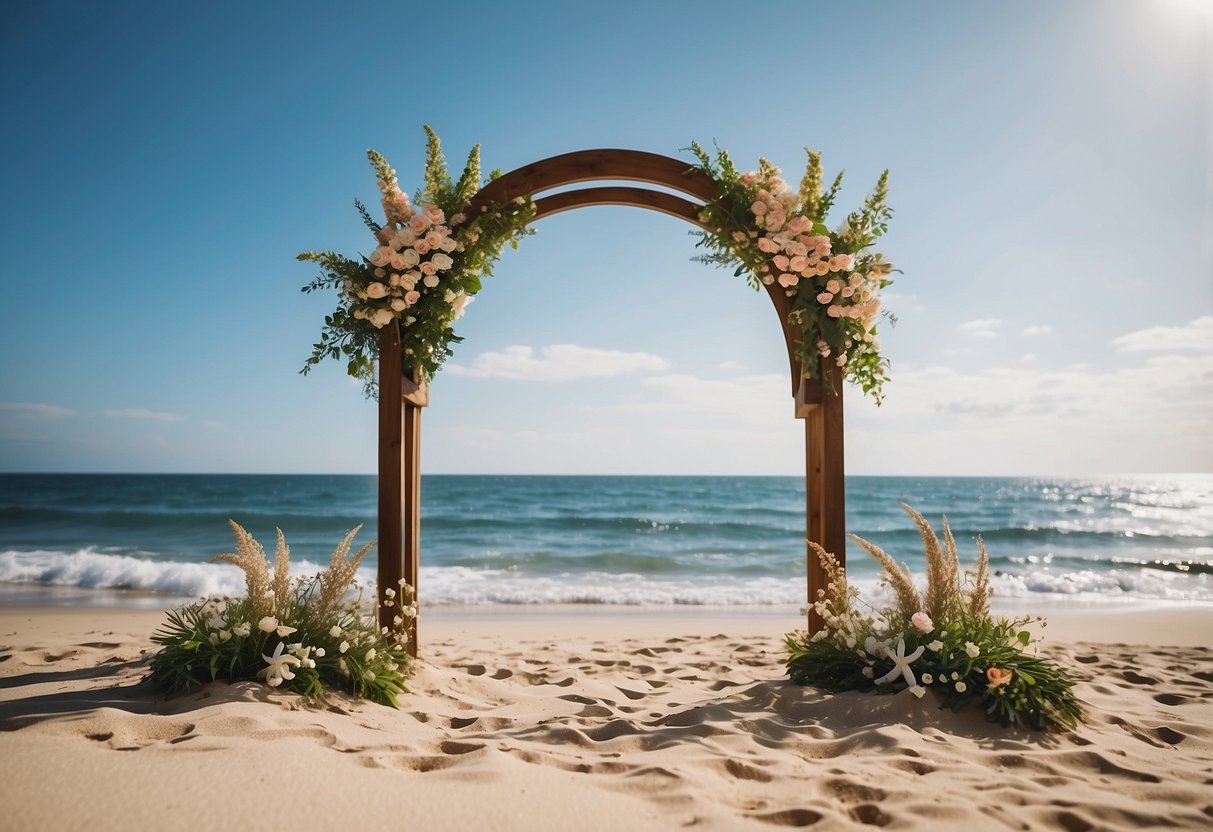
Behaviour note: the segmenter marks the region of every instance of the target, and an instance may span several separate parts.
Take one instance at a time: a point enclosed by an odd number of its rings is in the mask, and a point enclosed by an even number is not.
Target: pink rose
[[[428,261],[420,264],[419,269],[423,275],[429,276],[430,275],[434,275],[437,271],[437,266],[432,262]]]
[[[843,254],[838,256],[839,265],[841,270],[849,271],[854,268],[854,257],[849,254]]]
[[[459,245],[456,240],[450,237],[445,237],[439,247],[443,251],[448,253],[454,251]]]
[[[757,181],[757,176],[755,172],[746,172],[739,175],[739,179],[742,184],[748,187],[752,187]]]
[[[766,214],[768,210],[767,205],[761,201],[756,201],[751,206],[752,213],[756,216],[762,216]]]
[[[782,211],[773,211],[766,217],[766,229],[773,231],[777,231],[782,227],[785,217]]]
[[[381,228],[375,235],[378,241],[383,245],[389,245],[394,237],[395,235],[395,230],[390,224]]]
[[[414,233],[421,234],[431,225],[429,218],[423,214],[417,214],[409,222],[409,227]]]
[[[841,294],[843,298],[848,298],[852,297],[855,291],[853,287],[849,286],[845,286],[842,290]]]
[[[790,259],[790,270],[797,272],[802,272],[807,266],[807,258],[803,256],[796,256]]]
[[[818,276],[824,276],[830,271],[828,263],[823,261],[818,263],[815,269],[815,271]]]
[[[766,253],[771,254],[779,252],[781,247],[775,240],[764,236],[758,240],[757,244],[760,250]]]
[[[437,206],[432,204],[424,206],[423,211],[427,218],[434,224],[442,224],[445,220],[445,216],[443,211]]]
[[[840,281],[833,279],[829,279],[826,284],[826,291],[833,293],[837,293],[840,291],[841,287]]]
[[[377,309],[369,318],[370,322],[377,328],[381,328],[391,322],[394,316],[390,309]]]
[[[934,628],[934,624],[928,614],[924,612],[917,612],[911,618],[911,622],[918,631],[923,634],[931,632]]]
[[[413,305],[419,301],[421,296],[418,291],[413,290],[406,293],[404,300],[410,305]]]
[[[431,249],[437,248],[442,243],[442,235],[432,230],[425,235],[425,240]]]
[[[407,269],[408,265],[404,257],[401,253],[396,253],[391,257],[390,262],[391,268],[400,271]]]
[[[382,283],[376,282],[372,282],[367,286],[366,291],[367,296],[371,298],[380,299],[386,296],[387,292],[387,288]]]
[[[404,268],[410,268],[416,266],[420,261],[420,256],[418,252],[410,246],[399,254],[404,262]]]
[[[786,225],[786,230],[793,234],[799,234],[810,229],[811,224],[807,217],[798,215],[789,220]]]
[[[385,246],[379,246],[372,254],[369,259],[372,264],[377,267],[382,267],[388,265],[392,257],[395,253],[392,248]]]
[[[821,292],[816,297],[817,301],[823,305],[829,304],[833,299],[833,294],[826,292]]]
[[[784,273],[779,276],[778,280],[779,284],[787,288],[795,287],[799,280],[799,275],[788,273]]]
[[[836,305],[832,305],[827,308],[827,313],[830,317],[837,318],[843,313],[840,307]]]
[[[453,259],[446,254],[440,252],[432,255],[430,262],[434,264],[438,269],[444,271],[450,269],[453,264]]]
[[[797,242],[793,242],[791,246],[791,250],[794,256],[805,257],[808,253],[808,248],[803,243]]]
[[[423,237],[422,239],[417,240],[413,245],[413,249],[420,255],[424,255],[430,251],[430,247]]]
[[[789,258],[781,254],[772,258],[772,262],[776,268],[782,271],[786,271],[790,266],[790,262]]]
[[[850,274],[849,282],[850,286],[854,287],[858,287],[864,282],[864,278],[862,274],[856,273]]]
[[[399,312],[404,310],[407,306],[406,302],[399,298],[392,299],[390,304],[393,310]]]

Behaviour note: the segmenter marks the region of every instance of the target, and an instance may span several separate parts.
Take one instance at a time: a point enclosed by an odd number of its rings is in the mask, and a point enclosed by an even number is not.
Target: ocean
[[[795,477],[429,476],[422,481],[421,599],[427,605],[574,603],[624,605],[803,605],[805,599],[804,480]],[[234,567],[205,561],[233,547],[228,518],[247,527],[272,554],[276,526],[284,530],[298,574],[318,572],[347,529],[363,523],[360,542],[375,536],[376,478],[353,475],[0,475],[0,605],[42,588],[56,588],[72,605],[167,605],[188,597],[242,593],[243,575]],[[921,575],[922,551],[916,529],[898,505],[907,502],[937,524],[947,514],[965,563],[973,563],[979,533],[988,545],[997,596],[1093,602],[1167,603],[1213,602],[1213,475],[1155,477],[1045,478],[848,477],[846,498],[848,531],[873,541]],[[849,576],[866,592],[876,591],[879,569],[854,543],[847,551]],[[374,553],[365,560],[361,577],[374,583]]]

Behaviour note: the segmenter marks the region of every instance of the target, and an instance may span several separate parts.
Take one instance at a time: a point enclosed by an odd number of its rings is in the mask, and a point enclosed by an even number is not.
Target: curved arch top
[[[492,202],[504,202],[519,196],[528,197],[540,192],[564,185],[590,181],[615,180],[641,182],[668,187],[707,202],[716,197],[716,183],[708,176],[692,169],[687,162],[648,152],[618,149],[591,149],[554,156],[521,167],[490,182],[473,199],[469,207],[469,214]]]
[[[592,149],[553,156],[518,168],[488,183],[470,201],[467,211],[470,216],[492,203],[502,203],[518,197],[531,197],[535,194],[565,185],[604,180],[639,182],[667,187],[706,203],[716,199],[717,183],[709,176],[691,167],[687,162],[648,152],[618,149]],[[590,205],[619,205],[645,208],[681,218],[701,228],[699,213],[700,205],[665,192],[632,187],[600,187],[573,190],[535,199],[536,219]],[[802,399],[806,382],[797,355],[796,341],[802,336],[799,330],[789,319],[793,303],[779,283],[772,282],[765,287],[779,317],[790,364],[792,395]],[[773,266],[767,265],[772,275],[777,276]]]

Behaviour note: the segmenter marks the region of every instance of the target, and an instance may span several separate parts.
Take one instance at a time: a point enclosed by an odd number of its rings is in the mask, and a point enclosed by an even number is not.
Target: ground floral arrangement
[[[211,560],[237,565],[246,575],[247,595],[239,599],[215,597],[169,611],[167,623],[151,637],[161,648],[148,657],[153,685],[170,696],[187,693],[212,680],[261,681],[272,687],[293,691],[315,699],[332,687],[397,708],[397,694],[408,691],[404,682],[409,669],[407,625],[417,613],[412,589],[402,580],[398,591],[388,587],[376,606],[398,609],[392,627],[379,627],[374,610],[367,611],[354,577],[364,556],[375,544],[369,543],[350,556],[351,543],[360,527],[350,531],[334,551],[328,569],[314,577],[292,581],[289,576],[290,553],[280,529],[273,570],[260,544],[244,529],[232,521],[237,551],[221,554]]]
[[[928,584],[925,597],[918,592],[907,569],[873,543],[851,536],[883,566],[883,578],[893,593],[893,604],[881,610],[861,611],[858,590],[848,586],[845,571],[834,556],[810,542],[830,580],[812,607],[824,620],[824,627],[813,634],[798,632],[787,635],[788,671],[793,681],[837,691],[856,690],[877,692],[906,690],[921,699],[931,688],[942,696],[943,705],[957,711],[974,702],[982,706],[989,721],[1037,729],[1074,727],[1083,717],[1082,706],[1072,692],[1073,681],[1054,663],[1035,655],[1033,636],[1024,626],[1041,619],[994,619],[989,615],[988,553],[978,537],[979,556],[976,573],[963,582],[955,541],[945,518],[943,543],[922,515],[903,505],[918,527],[924,542]]]
[[[697,169],[718,183],[718,199],[704,206],[699,217],[705,228],[699,243],[710,250],[700,261],[734,267],[736,276],[746,275],[752,286],[778,284],[793,301],[790,321],[800,326],[804,335],[798,346],[800,366],[811,377],[819,377],[822,358],[843,369],[842,375],[881,402],[889,362],[880,353],[877,325],[883,314],[879,292],[891,284],[892,265],[880,254],[868,250],[886,230],[892,211],[887,205],[888,170],[884,171],[861,209],[853,212],[833,231],[825,223],[842,183],[841,171],[826,192],[822,191],[823,175],[820,154],[808,149],[808,164],[798,190],[793,190],[769,161],[761,158],[758,171],[738,172],[727,152],[718,149],[715,160],[695,142],[691,148],[699,162]]]
[[[452,325],[482,286],[507,243],[516,249],[536,211],[529,196],[471,211],[469,206],[481,187],[479,145],[473,148],[459,181],[451,180],[437,135],[427,124],[425,184],[410,203],[388,161],[373,149],[366,152],[376,172],[385,222],[376,222],[359,199],[354,203],[378,244],[372,253],[355,260],[334,252],[304,251],[297,259],[319,264],[324,273],[303,288],[304,293],[333,288],[340,292],[337,309],[325,318],[322,334],[301,372],[306,373],[326,358],[346,358],[348,374],[363,380],[368,395],[375,394],[375,363],[382,328],[399,327],[404,367],[418,372],[417,384],[433,377],[460,340]],[[810,377],[819,377],[821,361],[830,361],[880,403],[889,362],[881,355],[876,326],[883,316],[879,292],[890,284],[891,263],[869,249],[886,230],[892,211],[886,206],[888,171],[883,172],[872,194],[833,231],[824,224],[842,183],[841,172],[823,193],[820,155],[812,150],[799,190],[793,190],[780,176],[780,170],[762,158],[757,171],[739,173],[725,151],[718,151],[714,161],[696,142],[690,146],[699,163],[692,168],[717,182],[717,197],[701,208],[701,245],[709,250],[700,261],[735,267],[735,274],[747,276],[752,286],[778,284],[794,302],[789,318],[804,333],[797,346],[800,365]],[[495,170],[483,184],[501,175]]]

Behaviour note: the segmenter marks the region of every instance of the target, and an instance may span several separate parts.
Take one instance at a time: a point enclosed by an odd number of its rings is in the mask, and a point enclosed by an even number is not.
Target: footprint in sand
[[[802,808],[795,808],[762,815],[750,815],[753,819],[774,825],[792,827],[805,827],[813,825],[822,820],[823,816],[819,813],[810,809]]]

